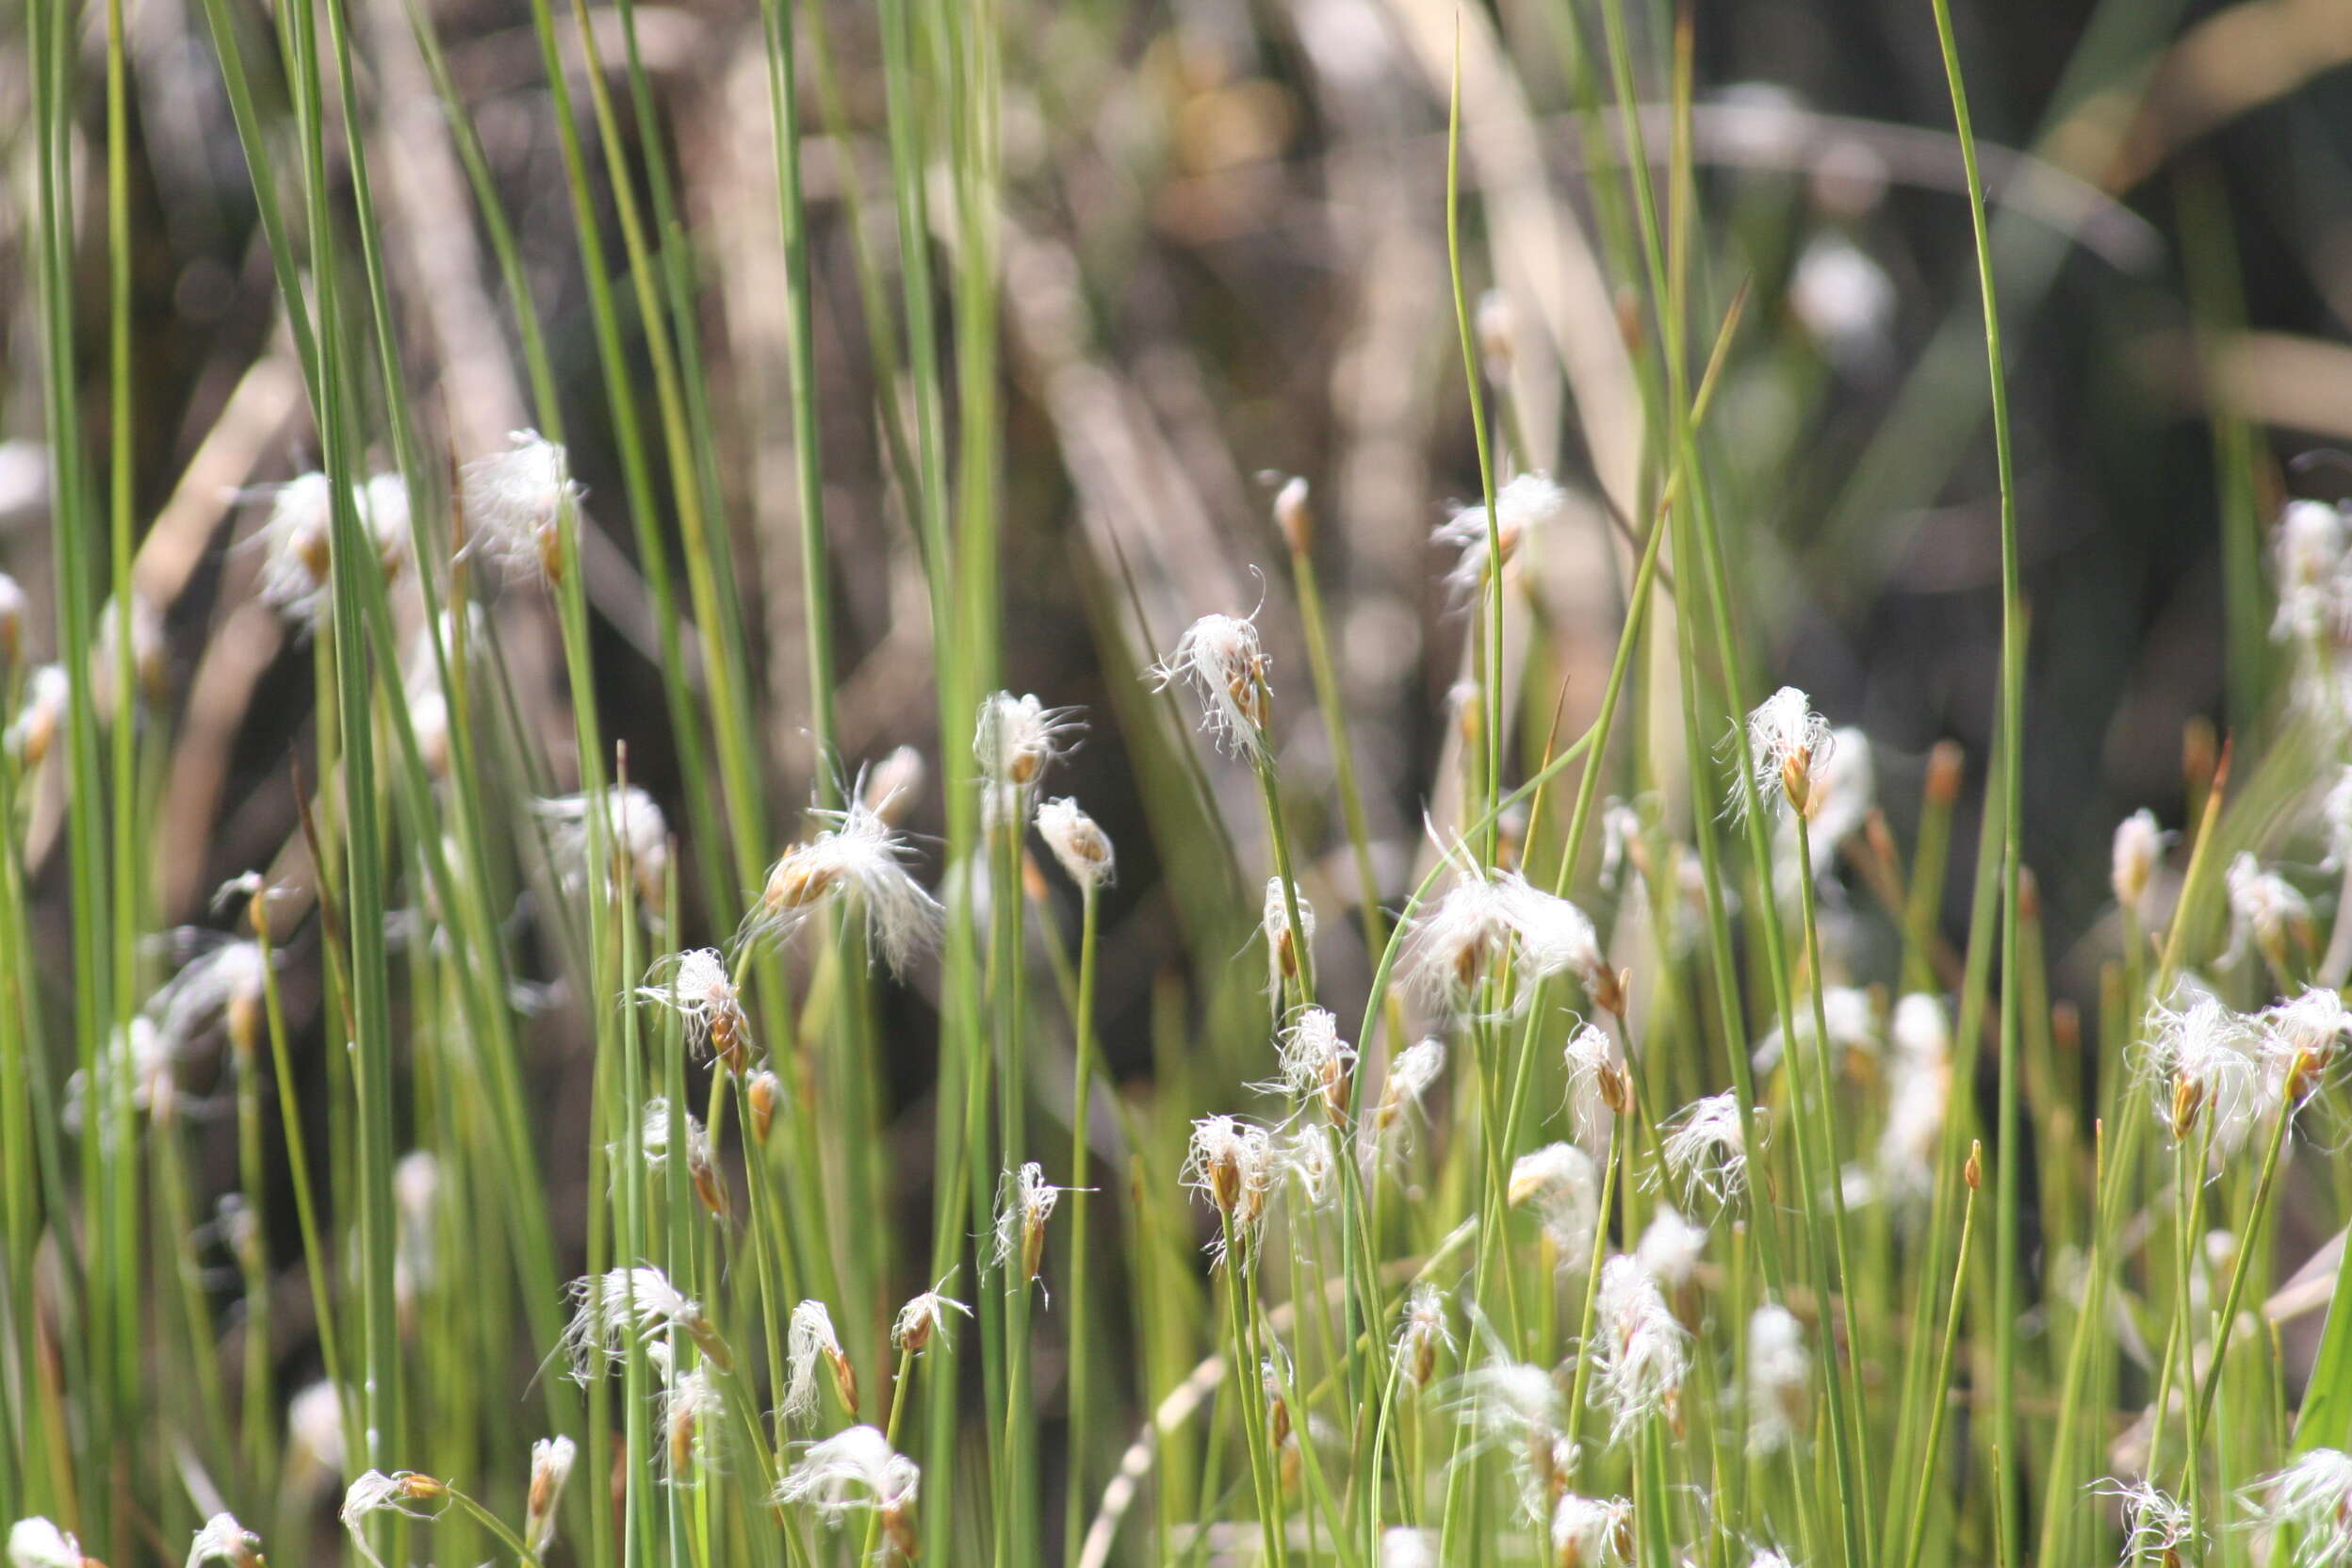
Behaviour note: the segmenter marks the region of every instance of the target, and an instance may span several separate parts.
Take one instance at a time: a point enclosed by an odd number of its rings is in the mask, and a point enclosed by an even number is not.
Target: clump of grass
[[[693,220],[627,6],[532,6],[596,364],[594,417],[566,405],[529,271],[433,22],[360,34],[338,1],[206,9],[318,466],[243,497],[257,547],[241,606],[308,664],[283,848],[223,888],[207,925],[162,930],[157,868],[182,728],[201,724],[141,607],[127,59],[119,6],[104,52],[107,447],[102,480],[80,428],[79,98],[71,18],[36,6],[27,35],[32,301],[49,452],[56,611],[47,645],[0,577],[0,1514],[13,1568],[171,1558],[545,1562],[1930,1563],[2336,1561],[2352,1550],[2352,1315],[2330,1312],[2309,1371],[2289,1356],[2284,1220],[2342,1224],[2352,1201],[2341,1103],[2352,878],[2352,527],[2335,507],[2290,503],[2276,532],[2271,657],[2233,628],[2230,743],[2193,762],[2180,827],[2137,811],[2115,827],[2098,1017],[2053,997],[2039,888],[2025,866],[2028,611],[1992,228],[1947,7],[1920,16],[1948,75],[1984,327],[2001,565],[2000,668],[1976,864],[1949,865],[1968,760],[1931,755],[1915,814],[1892,782],[1909,776],[1869,732],[1778,686],[1744,576],[1756,542],[1710,416],[1747,344],[1749,284],[1718,286],[1692,150],[1693,43],[1687,22],[1652,60],[1617,0],[1573,56],[1603,251],[1625,293],[1625,371],[1642,414],[1633,490],[1543,466],[1509,309],[1473,309],[1481,254],[1462,179],[1468,42],[1452,52],[1442,221],[1478,497],[1436,529],[1465,687],[1442,756],[1415,769],[1424,833],[1386,833],[1410,792],[1359,751],[1343,597],[1323,571],[1349,538],[1289,479],[1270,519],[1289,571],[1256,605],[1184,602],[1121,552],[1086,564],[1113,687],[1105,713],[1000,686],[1029,648],[1009,610],[1005,302],[1043,270],[1012,217],[1004,30],[995,6],[883,0],[872,40],[891,242],[849,246],[865,350],[885,369],[871,413],[828,398],[807,144],[853,133],[822,9],[771,0],[759,15],[771,116],[796,583],[757,597],[747,560],[786,547],[732,526]],[[393,149],[373,52],[413,46],[498,269],[536,429],[444,433],[371,168]],[[907,541],[928,709],[914,720],[877,708],[880,684],[845,672],[827,463],[842,426],[874,425],[873,493]],[[1548,552],[1606,561],[1623,585],[1599,650],[1539,591]],[[1119,746],[1148,804],[1118,849],[1076,747]],[[1119,924],[1181,911],[1183,983],[1144,974]],[[633,711],[606,627],[642,625],[658,713]],[[805,776],[778,783],[761,727],[804,729]],[[1597,678],[1564,728],[1540,689],[1572,665]],[[792,645],[806,690],[763,683],[753,654]],[[919,730],[929,744],[869,760],[852,738]],[[1951,882],[1968,885],[1964,944],[1937,918]],[[39,928],[62,910],[65,962],[42,966]],[[600,533],[626,512],[637,574]]]

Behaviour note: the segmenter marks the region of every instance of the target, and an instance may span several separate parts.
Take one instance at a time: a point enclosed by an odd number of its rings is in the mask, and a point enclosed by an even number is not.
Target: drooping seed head
[[[1111,881],[1115,873],[1115,855],[1111,840],[1070,796],[1043,801],[1037,808],[1035,822],[1039,834],[1067,875],[1083,892],[1098,890]]]
[[[1267,664],[1253,619],[1215,613],[1198,619],[1186,629],[1170,654],[1145,673],[1160,691],[1181,681],[1192,686],[1202,709],[1201,727],[1216,739],[1221,750],[1255,755],[1264,752],[1270,717],[1266,672]]]

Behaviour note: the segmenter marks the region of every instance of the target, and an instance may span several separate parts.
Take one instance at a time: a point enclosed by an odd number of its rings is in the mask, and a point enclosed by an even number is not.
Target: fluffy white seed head
[[[1277,1040],[1279,1079],[1269,1086],[1298,1102],[1320,1101],[1334,1125],[1347,1117],[1350,1073],[1358,1055],[1350,1044],[1340,1037],[1337,1018],[1325,1008],[1310,1006],[1295,1010]]]
[[[1378,1568],[1440,1568],[1435,1531],[1421,1527],[1397,1526],[1386,1528],[1381,1534]]]
[[[218,1562],[230,1564],[232,1568],[259,1568],[263,1561],[259,1536],[248,1530],[229,1512],[221,1511],[213,1514],[195,1534],[187,1561],[187,1568],[199,1568],[200,1564]]]
[[[746,917],[738,941],[788,939],[817,910],[832,899],[850,899],[863,910],[870,939],[893,972],[903,973],[939,939],[945,910],[907,872],[904,863],[910,848],[889,824],[883,808],[856,799],[843,809],[812,809],[809,816],[821,826],[815,836],[785,852],[772,867],[760,898]]]
[[[1596,1298],[1597,1374],[1595,1386],[1604,1406],[1612,1413],[1612,1442],[1623,1442],[1642,1421],[1657,1415],[1678,1421],[1680,1391],[1689,1366],[1688,1336],[1665,1301],[1658,1284],[1631,1255],[1618,1254],[1604,1264]]]
[[[1037,808],[1035,821],[1038,833],[1067,875],[1083,892],[1098,890],[1111,881],[1115,874],[1114,844],[1097,823],[1070,796],[1043,801]]]
[[[19,709],[6,731],[6,748],[27,771],[38,767],[50,753],[67,720],[70,698],[70,678],[61,664],[52,663],[37,667],[26,677]]]
[[[1223,1217],[1229,1217],[1237,1235],[1263,1217],[1279,1168],[1276,1146],[1267,1130],[1225,1114],[1195,1119],[1184,1173],[1185,1185],[1204,1198]],[[1210,1243],[1213,1255],[1223,1256],[1223,1232]]]
[[[543,1553],[554,1535],[560,1500],[577,1461],[577,1445],[566,1435],[537,1439],[532,1445],[530,1478],[526,1503],[525,1545],[535,1556]]]
[[[45,1517],[29,1517],[17,1521],[10,1529],[7,1550],[10,1568],[83,1568],[86,1561],[76,1539]]]
[[[649,1266],[615,1268],[575,1281],[570,1290],[577,1308],[560,1341],[559,1350],[569,1361],[572,1377],[583,1383],[623,1360],[625,1343],[631,1336],[648,1344],[673,1329],[686,1331],[709,1358],[727,1365],[727,1350],[696,1303],[678,1291],[662,1269]]]
[[[1023,1282],[1037,1282],[1042,1267],[1046,1228],[1065,1189],[1047,1183],[1041,1164],[1032,1161],[1005,1173],[1001,1184],[996,1213],[994,1264],[1000,1270],[1019,1266]]]
[[[421,1519],[434,1518],[448,1504],[450,1491],[444,1482],[417,1472],[399,1471],[387,1474],[370,1468],[351,1483],[339,1511],[339,1520],[362,1556],[381,1568],[381,1561],[370,1547],[366,1533],[368,1520],[378,1513],[392,1512]]]
[[[636,786],[612,785],[597,798],[579,794],[537,800],[533,809],[546,824],[548,858],[564,889],[577,897],[589,884],[592,853],[600,837],[616,880],[631,880],[646,907],[659,910],[664,902],[669,842],[666,820],[651,795]]]
[[[896,1315],[891,1331],[891,1342],[894,1348],[911,1353],[920,1353],[936,1337],[945,1343],[948,1336],[949,1312],[959,1313],[968,1317],[972,1316],[972,1309],[968,1305],[946,1296],[935,1289],[919,1294],[905,1303]]]
[[[1827,1029],[1826,1040],[1833,1054],[1829,1065],[1834,1069],[1848,1061],[1875,1057],[1879,1053],[1879,1027],[1874,1002],[1868,990],[1852,987],[1827,987],[1821,992],[1821,1016]],[[1751,1058],[1757,1073],[1767,1073],[1778,1067],[1785,1054],[1783,1032],[1776,1026],[1760,1039]],[[1815,1037],[1815,1021],[1811,1007],[1800,1005],[1796,1019],[1798,1038],[1809,1045]]]
[[[2347,1009],[2341,992],[2326,986],[2311,986],[2296,996],[2265,1009],[2257,1019],[2262,1034],[2262,1054],[2275,1084],[2267,1098],[2274,1103],[2299,1100],[2323,1079],[2335,1063],[2347,1035],[2352,1035],[2352,1009]]]
[[[1268,956],[1268,993],[1279,996],[1285,983],[1298,981],[1304,962],[1312,957],[1317,928],[1316,913],[1302,890],[1295,890],[1279,875],[1267,879],[1262,902],[1261,931],[1266,944]],[[1297,930],[1292,929],[1289,902],[1295,896],[1297,906]]]
[[[1193,622],[1168,656],[1146,672],[1158,690],[1182,681],[1192,687],[1202,708],[1201,727],[1215,738],[1220,748],[1236,753],[1262,753],[1266,743],[1269,687],[1265,680],[1266,660],[1253,619],[1213,613]]]
[[[1867,820],[1873,806],[1875,775],[1872,750],[1867,734],[1856,726],[1833,729],[1826,743],[1812,753],[1805,811],[1812,866],[1816,878],[1828,879],[1834,873],[1838,850]],[[1802,866],[1794,817],[1783,814],[1777,830],[1774,861],[1776,889],[1785,901],[1795,899]]]
[[[2257,1035],[2247,1021],[2208,994],[2190,994],[2180,1006],[2153,1008],[2141,1070],[2161,1123],[2169,1129],[2177,1142],[2187,1142],[2209,1118],[2215,1149],[2227,1153],[2243,1143],[2262,1107],[2263,1079]]]
[[[2287,1467],[2257,1482],[2246,1494],[2254,1523],[2273,1530],[2293,1529],[2300,1539],[2294,1561],[2299,1568],[2338,1568],[2352,1560],[2352,1456],[2334,1448],[2311,1448]]]
[[[1434,1373],[1439,1351],[1452,1352],[1456,1345],[1448,1325],[1445,1295],[1434,1285],[1425,1281],[1415,1284],[1407,1297],[1396,1342],[1397,1365],[1415,1387],[1427,1386]]]
[[[2111,850],[2111,889],[2120,907],[2135,917],[2139,914],[2155,872],[2161,862],[2168,837],[2161,828],[2153,812],[2143,807],[2119,823],[2114,834]]]
[[[268,963],[257,941],[234,939],[212,946],[191,959],[152,995],[145,1010],[155,1025],[157,1048],[172,1055],[184,1054],[202,1043],[215,1028],[225,1028],[243,1051],[255,1048],[265,1013]]]
[[[1661,1204],[1638,1241],[1634,1255],[1641,1267],[1667,1292],[1678,1293],[1688,1285],[1704,1252],[1708,1234],[1707,1229],[1690,1220],[1670,1204]]]
[[[1523,547],[1552,530],[1567,513],[1567,492],[1545,474],[1532,472],[1515,476],[1496,491],[1492,531],[1483,500],[1460,508],[1433,532],[1436,543],[1459,550],[1456,565],[1447,573],[1446,581],[1456,603],[1465,603],[1477,596],[1487,579],[1491,555],[1497,547],[1506,568],[1520,553]]]
[[[1593,924],[1577,906],[1534,888],[1513,871],[1492,873],[1464,861],[1451,888],[1438,903],[1411,921],[1402,957],[1406,988],[1425,1005],[1479,1012],[1480,988],[1509,968],[1510,994],[1492,997],[1480,1016],[1505,1016],[1525,1004],[1541,982],[1562,972],[1576,974],[1596,1004],[1620,1012],[1624,1001],[1617,976],[1608,969]]]
[[[1755,709],[1747,719],[1749,752],[1759,806],[1773,811],[1782,801],[1809,817],[1813,808],[1815,775],[1835,748],[1835,735],[1826,718],[1812,710],[1807,694],[1794,687],[1782,687]],[[1735,800],[1744,803],[1744,793]]]
[[[1806,1387],[1811,1372],[1811,1356],[1804,1341],[1802,1325],[1785,1306],[1767,1302],[1751,1315],[1748,1335],[1749,1446],[1753,1453],[1773,1453],[1794,1443],[1806,1429]]]
[[[819,1401],[817,1371],[821,1361],[828,1367],[844,1408],[855,1416],[858,1406],[855,1377],[825,1304],[819,1300],[804,1299],[792,1310],[788,1331],[788,1382],[783,1408],[788,1417],[802,1424],[816,1416]]]
[[[1578,1273],[1589,1264],[1598,1212],[1599,1170],[1592,1156],[1573,1143],[1558,1142],[1520,1157],[1512,1167],[1507,1191],[1510,1205],[1532,1204],[1544,1235],[1559,1254],[1561,1267]]]
[[[1578,1145],[1596,1157],[1606,1152],[1617,1117],[1629,1113],[1633,1104],[1631,1077],[1609,1034],[1592,1023],[1579,1024],[1563,1047],[1570,1120]]]
[[[916,1499],[921,1477],[915,1462],[893,1450],[884,1433],[871,1425],[857,1425],[807,1447],[776,1487],[775,1501],[785,1506],[810,1506],[827,1526],[838,1527],[856,1512],[877,1512],[893,1549],[910,1558],[914,1540],[906,1516]]]
[[[984,788],[984,819],[990,828],[1020,823],[1047,768],[1069,750],[1070,739],[1080,727],[1070,709],[1047,709],[1034,694],[1017,697],[1000,690],[983,700],[975,726],[973,755],[981,770]]]
[[[1746,1189],[1748,1153],[1736,1093],[1729,1091],[1691,1102],[1668,1119],[1662,1143],[1663,1161],[1669,1177],[1679,1188],[1683,1206],[1693,1207],[1702,1193],[1718,1203],[1729,1203]]]
[[[2192,1514],[2183,1502],[2145,1478],[2129,1482],[2111,1478],[2090,1484],[2091,1493],[2115,1500],[2125,1538],[2120,1562],[2127,1565],[2141,1562],[2176,1563],[2180,1550],[2197,1538]]]
[[[1447,1051],[1442,1039],[1429,1036],[1396,1054],[1391,1063],[1374,1119],[1375,1135],[1384,1135],[1396,1126],[1407,1110],[1419,1107],[1428,1091],[1444,1070]]]
[[[168,691],[169,664],[162,616],[153,602],[135,588],[129,596],[129,639],[134,699],[153,703],[160,700]],[[122,638],[118,629],[121,599],[111,596],[102,605],[94,623],[87,668],[91,684],[91,695],[101,722],[112,724],[119,694],[117,665]]]
[[[2346,529],[2344,514],[2333,504],[2309,499],[2290,500],[2282,511],[2272,543],[2278,604],[2272,629],[2274,640],[2286,641],[2321,637],[2330,630],[2344,609]]]
[[[1626,1498],[1593,1499],[1571,1493],[1562,1494],[1551,1511],[1549,1528],[1555,1561],[1575,1568],[1623,1568],[1632,1560],[1632,1503]]]
[[[2248,942],[2276,967],[2285,968],[2288,939],[2308,932],[2311,913],[2302,894],[2276,872],[2264,871],[2251,852],[2242,852],[2230,862],[2225,878],[2232,918],[2232,956],[2246,952]]]
[[[459,499],[466,536],[466,553],[482,555],[507,573],[551,580],[563,570],[562,528],[566,513],[577,507],[584,493],[570,476],[566,449],[531,430],[512,432],[507,449],[468,463],[462,471]]]
[[[635,994],[642,1000],[675,1011],[683,1021],[686,1044],[696,1060],[714,1055],[730,1070],[739,1074],[749,1070],[753,1046],[749,1022],[724,955],[716,949],[705,948],[672,954],[656,962]]]

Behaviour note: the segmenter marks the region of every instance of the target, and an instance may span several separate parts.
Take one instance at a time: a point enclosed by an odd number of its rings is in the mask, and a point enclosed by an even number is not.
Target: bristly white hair
[[[1202,708],[1201,727],[1214,737],[1220,749],[1237,754],[1262,755],[1266,743],[1266,669],[1268,662],[1262,650],[1253,613],[1247,618],[1214,613],[1198,618],[1183,634],[1171,653],[1145,672],[1158,691],[1181,681],[1192,686]]]
[[[459,500],[466,531],[465,555],[481,554],[505,572],[546,579],[561,556],[561,531],[564,515],[582,499],[585,492],[570,477],[566,449],[529,429],[510,433],[508,449],[470,462],[462,469]]]
[[[1728,1203],[1746,1190],[1748,1153],[1736,1093],[1727,1091],[1691,1102],[1667,1120],[1661,1149],[1665,1169],[1680,1188],[1683,1205],[1691,1208],[1702,1192],[1719,1203]]]
[[[578,1305],[559,1342],[559,1352],[570,1363],[570,1375],[581,1384],[624,1360],[624,1347],[630,1334],[648,1344],[673,1328],[686,1331],[709,1355],[719,1342],[698,1305],[677,1289],[660,1268],[650,1266],[615,1268],[574,1282],[570,1293]]]
[[[782,1505],[810,1504],[827,1526],[839,1527],[851,1513],[867,1510],[902,1511],[917,1498],[921,1473],[914,1462],[893,1451],[885,1434],[874,1426],[860,1424],[809,1446],[775,1488],[774,1500]]]
[[[2352,1561],[2352,1456],[2335,1448],[2320,1447],[2307,1451],[2287,1467],[2254,1483],[2243,1495],[2253,1522],[2262,1528],[2295,1530],[2299,1538],[2295,1568],[2342,1568]]]
[[[1746,719],[1749,755],[1757,807],[1776,814],[1784,804],[1811,815],[1813,808],[1812,774],[1826,762],[1835,746],[1835,734],[1827,719],[1811,709],[1809,696],[1800,689],[1784,686],[1757,706]],[[1731,798],[1735,818],[1745,811],[1749,793],[1743,789]]]
[[[2144,1478],[2129,1482],[2110,1477],[2090,1484],[2087,1489],[2095,1494],[2117,1500],[2126,1540],[2119,1562],[2129,1564],[2144,1561],[2169,1562],[2176,1560],[2175,1554],[2197,1539],[2192,1512],[2180,1499],[2159,1489],[2152,1481]]]
[[[1540,983],[1563,972],[1575,973],[1597,1002],[1614,999],[1615,976],[1608,971],[1593,923],[1575,904],[1534,888],[1514,871],[1489,871],[1465,857],[1447,856],[1456,861],[1456,880],[1441,901],[1410,920],[1401,961],[1407,988],[1424,1006],[1470,1009],[1480,986],[1509,966],[1511,994],[1498,998],[1481,1016],[1507,1017],[1525,1005]]]
[[[1598,1368],[1595,1389],[1602,1403],[1612,1414],[1612,1442],[1623,1442],[1648,1417],[1674,1415],[1689,1365],[1688,1335],[1668,1306],[1658,1284],[1632,1256],[1618,1254],[1604,1263],[1598,1288],[1596,1324]]]
[[[1749,1449],[1756,1454],[1771,1454],[1792,1445],[1806,1429],[1805,1393],[1813,1364],[1798,1319],[1783,1305],[1769,1302],[1757,1308],[1750,1317],[1748,1335]]]
[[[786,851],[772,867],[760,895],[746,915],[737,937],[738,946],[771,938],[789,939],[813,912],[833,898],[854,899],[863,911],[870,939],[894,972],[905,973],[936,941],[944,923],[944,908],[905,869],[908,846],[887,821],[888,801],[869,805],[853,790],[849,805],[840,809],[810,808],[809,817],[822,826],[814,837]]]
[[[1459,508],[1432,534],[1434,543],[1459,551],[1455,565],[1446,576],[1451,602],[1458,607],[1475,600],[1487,580],[1491,555],[1498,545],[1501,561],[1507,568],[1524,546],[1551,531],[1567,512],[1568,494],[1547,475],[1537,471],[1515,476],[1499,488],[1494,497],[1494,526],[1490,531],[1487,507],[1482,500]]]

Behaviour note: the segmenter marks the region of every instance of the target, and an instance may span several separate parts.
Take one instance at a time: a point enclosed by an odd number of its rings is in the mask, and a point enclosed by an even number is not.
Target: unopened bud
[[[745,1093],[748,1124],[755,1142],[765,1145],[781,1095],[782,1084],[774,1071],[764,1069],[750,1076],[746,1083]]]
[[[900,825],[923,788],[927,769],[923,754],[911,745],[900,745],[868,772],[862,801],[866,808],[890,825]]]
[[[1965,751],[1958,742],[1947,739],[1936,743],[1929,751],[1923,792],[1928,803],[1937,808],[1949,808],[1955,804],[1961,792],[1965,774]]]
[[[855,1369],[844,1352],[838,1348],[828,1347],[825,1352],[836,1394],[844,1411],[855,1419],[859,1411],[859,1390]]]
[[[1981,1189],[1983,1171],[1982,1146],[1981,1139],[1972,1139],[1970,1152],[1964,1165],[1963,1177],[1968,1188],[1972,1191]]]
[[[1508,377],[1515,357],[1516,321],[1509,298],[1498,289],[1490,289],[1480,297],[1476,313],[1475,327],[1480,353],[1488,377],[1499,383]]]
[[[2170,1107],[2170,1127],[2176,1141],[2185,1140],[2194,1129],[2205,1099],[2205,1086],[2200,1081],[2185,1073],[2176,1073]]]
[[[2017,916],[2020,922],[2034,923],[2040,920],[2041,908],[2037,879],[2029,868],[2020,867],[2017,874]]]
[[[1308,481],[1300,476],[1292,476],[1280,489],[1273,504],[1273,516],[1289,550],[1296,556],[1305,556],[1311,549],[1313,541],[1313,516]]]

